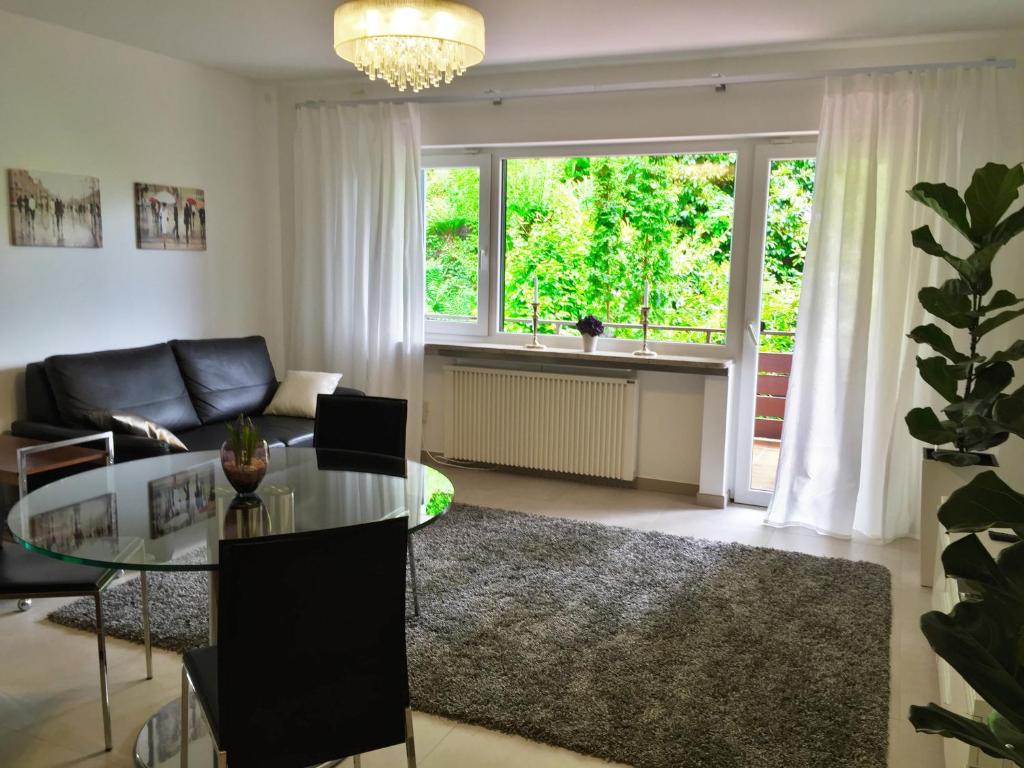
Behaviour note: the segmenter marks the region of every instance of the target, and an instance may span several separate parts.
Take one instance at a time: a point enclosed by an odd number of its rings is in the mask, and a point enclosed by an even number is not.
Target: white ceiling
[[[468,0],[486,16],[487,52],[483,67],[680,53],[727,48],[1024,27],[1024,0]],[[258,78],[340,77],[353,73],[352,67],[334,56],[331,40],[333,10],[339,0],[0,0],[0,8],[157,52]]]

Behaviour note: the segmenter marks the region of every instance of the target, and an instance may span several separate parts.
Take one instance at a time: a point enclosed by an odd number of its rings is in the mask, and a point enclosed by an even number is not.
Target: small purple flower
[[[596,317],[592,315],[588,315],[577,322],[575,327],[582,335],[593,336],[595,337],[603,335],[604,331],[603,323]]]

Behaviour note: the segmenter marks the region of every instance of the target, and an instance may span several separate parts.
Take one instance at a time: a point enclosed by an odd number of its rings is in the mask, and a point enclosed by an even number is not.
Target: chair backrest
[[[405,741],[405,709],[409,703],[405,624],[407,518],[403,517],[323,531],[220,542],[220,567],[218,641],[218,677],[221,747],[228,753],[232,768],[314,765]]]
[[[316,449],[317,465],[319,470],[380,474],[404,478],[408,476],[406,459],[400,457],[357,451],[322,449]]]
[[[314,447],[338,450],[358,451],[405,458],[407,410],[407,401],[402,399],[365,396],[331,395],[318,395],[314,429]]]

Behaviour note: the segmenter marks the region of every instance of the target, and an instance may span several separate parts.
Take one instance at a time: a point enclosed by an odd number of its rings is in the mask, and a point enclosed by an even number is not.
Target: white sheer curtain
[[[905,191],[918,181],[946,182],[963,190],[975,168],[989,161],[1011,164],[1021,161],[1021,89],[1016,71],[982,67],[843,77],[827,81],[818,146],[816,191],[777,485],[766,522],[773,525],[802,525],[830,535],[885,540],[916,535],[920,487],[921,446],[908,435],[902,417],[913,405],[929,403],[930,395],[919,382],[914,362],[915,346],[904,334],[925,318],[915,296],[922,285],[952,276],[952,270],[911,247],[910,230],[926,222],[949,248],[966,256],[958,238],[933,214],[909,199]]]
[[[424,282],[419,115],[414,106],[381,104],[367,106],[315,105],[298,108],[294,150],[295,184],[295,260],[293,272],[289,335],[289,367],[343,372],[342,384],[362,389],[370,394],[404,398],[409,400],[407,454],[418,459],[421,443]]]

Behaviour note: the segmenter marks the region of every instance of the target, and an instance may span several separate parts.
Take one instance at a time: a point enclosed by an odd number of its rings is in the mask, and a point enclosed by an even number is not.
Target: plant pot
[[[221,446],[220,457],[223,471],[228,481],[239,495],[251,494],[255,492],[266,473],[269,465],[269,451],[266,441],[261,441],[246,463],[239,461],[231,447],[230,442],[226,442]]]
[[[583,352],[590,353],[596,351],[597,348],[598,336],[584,334],[580,334],[583,342]]]
[[[921,480],[920,533],[920,580],[922,586],[931,587],[935,578],[936,560],[939,543],[937,511],[944,498],[949,496],[952,492],[965,485],[980,473],[999,466],[996,456],[988,453],[976,454],[979,458],[979,463],[970,466],[960,467],[940,461],[935,458],[935,448],[924,449]]]

